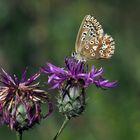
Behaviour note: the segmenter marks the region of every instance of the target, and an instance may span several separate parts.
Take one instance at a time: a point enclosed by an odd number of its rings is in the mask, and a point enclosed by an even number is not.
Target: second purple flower
[[[40,123],[41,119],[46,118],[52,111],[52,104],[48,97],[48,94],[43,90],[39,88],[39,83],[34,83],[40,75],[39,73],[34,74],[34,75],[27,79],[26,76],[26,69],[24,72],[22,75],[22,76],[21,80],[17,80],[19,79],[14,75],[14,77],[11,76],[2,69],[2,71],[0,83],[0,120],[2,124],[6,124],[7,125],[12,129],[14,129],[20,133],[22,133],[23,130],[26,130],[30,128],[36,124],[36,123]],[[41,105],[45,103],[49,104],[48,105],[48,113],[44,115],[43,116]]]
[[[115,87],[117,82],[115,81],[111,82],[103,77],[103,68],[97,69],[96,69],[94,65],[92,67],[90,71],[88,71],[87,66],[84,62],[81,62],[72,58],[66,58],[65,61],[65,67],[63,68],[61,68],[49,63],[45,66],[41,68],[41,71],[46,74],[48,75],[48,84],[50,84],[52,89],[59,89],[60,92],[58,100],[59,111],[69,118],[78,116],[84,111],[86,103],[85,102],[85,88],[86,88],[91,84],[95,85],[96,87],[103,88],[111,88]]]

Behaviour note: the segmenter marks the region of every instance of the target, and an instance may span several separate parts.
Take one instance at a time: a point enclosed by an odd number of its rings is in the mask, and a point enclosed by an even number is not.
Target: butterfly
[[[101,25],[100,24],[95,17],[94,17],[90,15],[86,15],[83,20],[80,27],[76,40],[75,47],[75,51],[72,55],[74,58],[80,61],[84,61],[92,59],[107,59],[111,57],[114,53],[115,47],[115,43],[113,38],[109,35],[105,33],[104,32]]]

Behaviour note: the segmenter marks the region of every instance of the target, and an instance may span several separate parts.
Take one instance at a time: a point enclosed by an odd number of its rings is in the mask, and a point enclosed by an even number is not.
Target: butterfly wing
[[[103,31],[102,27],[98,21],[92,16],[90,15],[86,15],[83,20],[80,27],[76,40],[75,48],[76,52],[77,53],[81,53],[81,51],[84,45],[88,43],[91,39],[97,37],[97,36],[101,36],[103,35]]]
[[[115,43],[113,39],[110,35],[104,34],[106,35],[100,36],[98,36],[93,38],[87,43],[83,46],[81,50],[81,54],[84,58],[89,59],[107,59],[111,57],[114,53],[115,45]]]

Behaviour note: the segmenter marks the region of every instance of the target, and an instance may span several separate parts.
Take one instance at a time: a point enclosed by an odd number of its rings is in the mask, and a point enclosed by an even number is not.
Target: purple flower
[[[93,84],[98,87],[103,88],[110,88],[115,87],[117,82],[116,81],[110,82],[109,80],[105,79],[102,76],[103,72],[103,68],[97,69],[93,65],[90,71],[89,72],[84,62],[81,62],[72,58],[66,58],[65,61],[65,68],[61,68],[49,63],[44,67],[41,68],[41,72],[42,72],[48,75],[48,84],[51,84],[51,88],[53,89],[58,88],[60,93],[58,97],[58,102],[59,112],[63,113],[66,117],[70,119],[70,118],[79,116],[85,109],[86,104],[85,101],[85,88],[89,86],[91,84]]]
[[[66,68],[62,68],[54,66],[53,64],[48,63],[47,66],[41,68],[41,71],[46,74],[49,75],[48,78],[48,84],[50,84],[52,85],[52,89],[58,88],[59,89],[62,85],[63,83],[69,79],[72,79],[76,81],[81,80],[83,82],[83,86],[86,87],[92,84],[96,85],[97,87],[104,88],[110,88],[115,87],[117,82],[116,81],[110,82],[109,80],[102,78],[103,70],[102,68],[98,69],[97,70],[94,66],[94,64],[89,72],[86,68],[85,70],[85,66],[84,62],[81,62],[72,58],[66,58],[65,61]]]
[[[2,69],[2,71],[0,83],[1,83],[0,90],[0,119],[2,124],[7,124],[11,129],[15,129],[17,131],[22,132],[22,131],[32,127],[34,124],[39,123],[42,118],[46,118],[52,111],[52,104],[49,99],[48,96],[48,95],[45,91],[40,89],[38,85],[40,84],[38,83],[32,84],[40,75],[41,74],[37,73],[32,76],[28,79],[26,79],[26,69],[24,72],[20,81],[18,79],[16,75],[15,74],[13,78]],[[48,103],[48,113],[43,115],[42,111],[41,106],[43,103]]]

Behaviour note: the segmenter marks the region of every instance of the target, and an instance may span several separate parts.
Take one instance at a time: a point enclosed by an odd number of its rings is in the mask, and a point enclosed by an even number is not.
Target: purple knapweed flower
[[[105,88],[111,88],[116,86],[116,81],[111,82],[103,77],[102,75],[103,73],[103,68],[97,69],[96,69],[94,65],[92,67],[90,71],[87,70],[87,66],[85,69],[85,63],[74,59],[75,58],[66,58],[65,61],[65,68],[61,68],[53,65],[53,64],[48,63],[47,66],[42,67],[41,70],[44,73],[48,75],[48,84],[51,84],[51,88],[54,89],[56,88],[60,90],[60,94],[58,100],[59,107],[59,111],[66,115],[66,116],[70,118],[73,117],[78,116],[82,113],[85,108],[85,88],[89,86],[91,84],[95,85],[96,87]]]
[[[48,95],[45,91],[40,89],[39,87],[39,83],[32,84],[40,75],[41,74],[37,73],[32,76],[28,79],[26,79],[26,69],[24,72],[20,81],[18,79],[15,75],[12,77],[8,74],[2,69],[2,72],[0,82],[1,83],[0,88],[0,120],[2,124],[6,124],[7,125],[12,129],[14,129],[19,132],[23,132],[22,131],[32,127],[34,124],[39,123],[42,118],[46,118],[52,111],[52,104],[48,97]],[[48,104],[48,113],[43,115],[41,106],[43,102]]]

